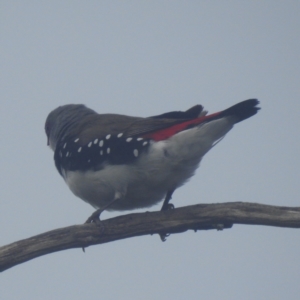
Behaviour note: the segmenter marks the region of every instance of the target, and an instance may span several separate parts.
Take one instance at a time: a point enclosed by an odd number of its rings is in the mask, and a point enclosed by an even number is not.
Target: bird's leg
[[[169,202],[172,198],[172,195],[175,189],[171,190],[170,189],[167,193],[162,206],[161,211],[164,211],[172,209],[176,208],[174,206],[174,205],[169,203]]]
[[[109,207],[114,203],[119,200],[120,200],[120,197],[116,197],[111,201],[109,202],[104,206],[98,209],[86,220],[85,224],[88,223],[100,223],[100,217],[101,213]]]
[[[172,204],[168,202],[172,199],[172,195],[175,189],[171,190],[170,189],[167,193],[162,206],[161,211],[165,211],[170,210],[175,208],[173,204]],[[171,234],[169,233],[159,233],[159,235],[161,239],[162,242],[166,241],[166,238]]]
[[[92,213],[92,215],[86,220],[85,224],[91,223],[95,223],[101,226],[101,227],[103,231],[103,225],[101,223],[100,217],[101,213],[109,207],[114,203],[119,200],[120,200],[120,197],[116,197],[111,201],[106,204],[106,205],[101,208],[98,209]],[[85,252],[85,247],[82,247],[83,252]]]

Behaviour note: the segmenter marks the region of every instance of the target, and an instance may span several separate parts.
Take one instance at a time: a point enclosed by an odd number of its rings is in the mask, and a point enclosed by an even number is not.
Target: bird
[[[87,219],[86,223],[100,222],[100,215],[104,210],[111,211],[120,211],[147,208],[163,201],[162,211],[174,208],[170,201],[175,190],[187,182],[194,174],[205,154],[211,149],[238,123],[255,115],[260,108],[258,99],[249,99],[238,103],[224,110],[211,114],[204,110],[203,105],[196,105],[185,111],[173,111],[149,117],[136,117],[117,114],[100,114],[82,104],[68,104],[59,106],[48,114],[45,124],[45,130],[47,137],[47,143],[54,152],[54,159],[56,168],[70,189],[75,195],[91,205],[97,210]]]

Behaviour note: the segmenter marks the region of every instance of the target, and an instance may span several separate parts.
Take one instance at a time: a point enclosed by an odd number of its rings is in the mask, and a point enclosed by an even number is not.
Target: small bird
[[[250,99],[239,103],[225,110],[209,115],[200,104],[185,111],[174,111],[155,116],[145,118],[128,116],[116,114],[99,114],[83,105],[71,104],[61,106],[53,110],[46,119],[45,128],[49,146],[54,152],[54,161],[58,171],[74,194],[97,209],[88,219],[86,223],[99,222],[100,213],[105,210],[129,210],[149,207],[163,200],[162,211],[174,207],[169,202],[174,191],[188,181],[194,174],[203,156],[231,130],[233,125],[256,114],[259,109],[257,99]]]

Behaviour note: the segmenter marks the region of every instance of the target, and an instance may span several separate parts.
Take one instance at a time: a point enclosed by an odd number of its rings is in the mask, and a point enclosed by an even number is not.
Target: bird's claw
[[[175,206],[171,203],[166,203],[168,204],[164,204],[161,209],[161,211],[165,211],[164,212],[175,209]],[[165,242],[167,237],[170,236],[170,233],[159,233],[160,238],[162,242]]]
[[[159,235],[162,242],[165,242],[168,236],[170,236],[170,233],[160,233]]]
[[[163,205],[163,208],[162,206],[161,211],[166,211],[170,210],[175,209],[175,206],[171,203],[166,204],[168,205]]]
[[[85,224],[94,223],[98,224],[101,223],[100,216],[103,211],[104,210],[99,209],[97,210],[93,213],[92,214],[86,221]]]

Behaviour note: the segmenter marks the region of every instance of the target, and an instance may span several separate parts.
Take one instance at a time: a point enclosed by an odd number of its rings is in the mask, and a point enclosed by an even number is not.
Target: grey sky
[[[177,207],[191,204],[236,201],[245,201],[287,206],[299,206],[299,163],[300,19],[300,1],[47,1],[4,1],[0,2],[1,50],[1,92],[0,131],[1,135],[0,244],[4,245],[48,230],[82,223],[94,210],[71,193],[55,169],[52,152],[47,149],[43,125],[48,112],[62,104],[83,103],[100,113],[111,112],[141,116],[149,116],[173,110],[183,110],[199,103],[212,113],[249,98],[257,97],[261,102],[262,110],[254,117],[236,125],[226,138],[206,155],[197,173],[189,183],[175,192],[173,202]],[[15,267],[1,274],[0,299],[174,299],[298,299],[300,293],[299,230],[237,225],[222,232],[213,231],[173,235],[163,244],[157,236],[145,236],[87,248],[84,255],[80,249],[66,251],[42,257]],[[119,213],[103,213],[105,219]],[[159,210],[159,205],[150,210]]]

